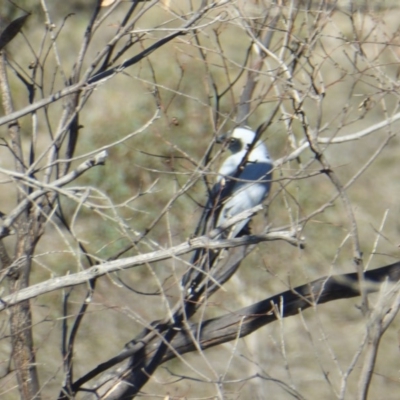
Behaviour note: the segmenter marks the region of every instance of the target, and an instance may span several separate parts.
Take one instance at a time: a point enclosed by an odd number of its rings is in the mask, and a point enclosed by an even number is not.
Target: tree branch
[[[219,317],[193,324],[183,328],[176,334],[171,343],[167,343],[168,349],[159,364],[180,356],[199,349],[203,350],[247,336],[262,327],[277,320],[277,315],[283,318],[295,315],[317,304],[321,304],[336,300],[356,297],[360,295],[360,291],[357,273],[349,273],[324,277],[278,294],[247,307],[229,313]],[[99,396],[108,400],[121,398],[121,394],[126,395],[129,383],[125,381],[127,375],[138,368],[157,351],[159,344],[154,343],[154,338],[163,341],[162,336],[154,330],[153,334],[148,342],[146,337],[137,337],[129,343],[119,355],[101,364],[73,384],[73,390],[78,391],[86,383],[103,371],[107,371],[106,376],[102,377],[92,386],[93,395],[88,395],[88,399]],[[365,273],[365,283],[369,294],[378,291],[381,283],[388,281],[394,283],[400,281],[400,261]],[[109,369],[116,365],[114,371]],[[278,309],[282,304],[284,309]]]
[[[214,229],[210,234],[193,239],[170,248],[130,257],[97,265],[77,273],[51,279],[31,286],[12,295],[6,296],[0,299],[0,311],[10,306],[31,298],[60,289],[81,284],[109,273],[142,265],[146,263],[150,263],[164,260],[179,256],[200,248],[211,249],[219,249],[236,247],[258,243],[271,240],[285,240],[292,244],[302,245],[301,239],[296,241],[295,237],[296,233],[273,232],[261,235],[253,235],[232,239],[227,239],[211,240],[216,236],[224,229],[235,224],[241,220],[249,218],[262,208],[262,206],[257,206],[252,209],[245,211],[228,220],[217,229]]]

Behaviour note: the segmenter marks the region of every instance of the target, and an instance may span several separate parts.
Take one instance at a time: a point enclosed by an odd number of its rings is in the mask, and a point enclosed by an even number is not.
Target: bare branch
[[[127,258],[96,265],[81,272],[51,279],[32,286],[10,296],[6,296],[1,299],[0,311],[10,306],[31,298],[60,289],[81,284],[110,273],[138,266],[145,264],[177,257],[200,248],[209,249],[216,249],[231,248],[254,244],[270,240],[283,240],[288,242],[297,246],[301,246],[301,241],[295,239],[294,232],[280,232],[268,233],[263,235],[245,236],[233,239],[227,239],[211,240],[216,236],[224,229],[244,219],[248,218],[256,212],[260,210],[261,206],[257,206],[252,209],[241,213],[228,220],[219,228],[212,231],[207,235],[192,239],[173,247]]]

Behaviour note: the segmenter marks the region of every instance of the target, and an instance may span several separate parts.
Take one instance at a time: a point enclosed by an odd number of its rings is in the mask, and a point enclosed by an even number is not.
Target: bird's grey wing
[[[203,235],[211,229],[215,227],[216,216],[216,209],[220,202],[221,196],[226,194],[223,191],[225,184],[225,177],[228,176],[233,175],[236,171],[238,165],[235,156],[232,155],[225,160],[219,169],[215,184],[211,190],[209,198],[205,205],[196,230],[195,235]],[[208,223],[212,215],[214,223]]]
[[[267,196],[270,190],[272,175],[272,170],[273,166],[271,161],[267,160],[266,162],[261,162],[247,163],[245,167],[238,177],[236,181],[231,188],[229,195],[224,204],[219,216],[217,226],[223,223],[225,220],[230,218],[261,203]],[[249,218],[240,222],[231,230],[230,237],[236,237],[244,227],[249,222]]]
[[[221,207],[222,199],[228,197],[226,182],[226,178],[235,174],[242,157],[238,162],[236,155],[232,155],[227,158],[219,169],[216,183],[212,189],[208,200],[204,208],[195,233],[197,235],[203,235],[216,227],[216,222],[218,219]],[[194,253],[191,260],[191,264],[195,265],[202,261],[204,257],[213,258],[209,251],[202,249],[197,249]],[[182,278],[182,286],[185,286],[188,282],[192,280],[196,272],[190,269]]]
[[[243,158],[244,154],[236,154],[230,156],[224,161],[219,170],[215,185],[214,186],[211,191],[210,196],[202,214],[201,221],[205,226],[202,232],[204,234],[216,227],[216,222],[218,218],[222,203],[229,197],[229,194],[232,190],[234,183],[228,178],[234,176],[237,172],[238,167]]]

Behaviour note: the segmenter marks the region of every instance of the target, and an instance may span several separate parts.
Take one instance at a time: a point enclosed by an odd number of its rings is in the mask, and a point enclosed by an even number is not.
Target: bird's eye
[[[234,143],[238,140],[236,138],[232,137],[229,139],[230,144],[231,143]]]

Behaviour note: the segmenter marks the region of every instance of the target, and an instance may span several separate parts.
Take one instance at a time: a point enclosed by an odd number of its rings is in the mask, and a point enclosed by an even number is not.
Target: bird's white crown
[[[229,148],[233,154],[247,149],[253,142],[255,138],[256,134],[255,132],[247,128],[241,127],[236,127],[233,131],[230,137],[231,141],[230,140]],[[269,158],[269,154],[267,149],[264,143],[259,140],[255,145],[251,153],[259,153],[268,158]]]
[[[236,127],[232,132],[231,137],[239,139],[244,144],[251,144],[254,140],[256,133],[251,130],[247,128],[241,127]]]

